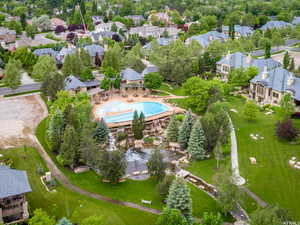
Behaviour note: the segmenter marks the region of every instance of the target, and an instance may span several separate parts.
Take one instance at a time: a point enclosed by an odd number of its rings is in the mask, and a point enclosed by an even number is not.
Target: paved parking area
[[[23,145],[27,143],[28,139],[28,135],[33,134],[35,129],[38,124],[47,114],[47,110],[44,104],[39,95],[36,94],[34,95],[13,97],[9,98],[0,98],[0,147],[5,148]]]

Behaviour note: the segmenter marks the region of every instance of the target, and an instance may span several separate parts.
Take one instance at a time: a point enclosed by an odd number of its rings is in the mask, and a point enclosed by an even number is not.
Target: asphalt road
[[[38,90],[40,89],[41,85],[40,83],[34,83],[36,84],[31,84],[23,85],[18,88],[14,90],[6,87],[2,88],[0,88],[0,96],[3,95],[17,94],[18,93],[27,92],[31,91]]]

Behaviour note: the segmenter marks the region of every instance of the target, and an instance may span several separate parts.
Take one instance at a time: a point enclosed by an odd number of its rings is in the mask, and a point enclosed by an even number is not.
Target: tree
[[[191,113],[191,111],[189,111],[185,114],[185,118],[182,124],[179,129],[178,140],[178,141],[180,145],[183,149],[187,149],[191,132],[192,131],[192,127],[194,122],[194,119]]]
[[[202,219],[202,221],[201,225],[222,225],[224,222],[222,218],[222,216],[219,212],[216,214],[212,213],[214,212],[207,213],[209,212],[204,212]]]
[[[162,213],[158,218],[156,222],[156,225],[188,225],[188,223],[185,217],[181,214],[180,210],[173,208],[164,208],[163,212]]]
[[[101,216],[92,216],[88,217],[82,220],[82,223],[81,221],[80,225],[102,225],[104,224],[103,219]]]
[[[48,55],[43,55],[39,57],[36,64],[34,65],[32,75],[33,78],[39,81],[44,81],[47,75],[57,71],[56,63],[53,57],[52,57]]]
[[[277,46],[277,50],[278,50],[280,45],[283,45],[285,41],[284,40],[281,36],[279,32],[274,32],[272,36],[272,44],[276,46]]]
[[[218,141],[215,147],[213,152],[216,160],[217,162],[217,169],[219,169],[219,164],[220,160],[224,159],[223,158],[223,155],[222,148],[219,142]]]
[[[267,59],[271,57],[271,44],[269,40],[267,42],[266,40],[265,49],[265,59]]]
[[[111,79],[107,78],[109,77],[103,77],[105,78],[101,81],[100,88],[106,90],[106,91],[110,89],[111,83]]]
[[[278,122],[276,126],[276,134],[278,138],[290,141],[294,140],[299,134],[299,130],[296,128],[291,119],[286,119],[281,122]]]
[[[179,130],[178,120],[177,122],[175,115],[172,115],[172,116],[168,125],[167,130],[167,138],[169,142],[177,142],[178,138]]]
[[[47,134],[51,150],[57,152],[59,151],[63,135],[64,129],[64,120],[62,112],[58,109],[54,112],[56,113],[50,117],[47,132]]]
[[[113,47],[114,48],[109,49],[105,54],[105,55],[104,59],[102,63],[102,67],[106,68],[107,67],[111,67],[118,72],[120,72],[122,67],[122,60],[121,62],[122,56],[122,50],[119,45],[118,43],[115,43]]]
[[[285,211],[283,215],[284,216],[280,215],[282,211],[282,210],[275,206],[268,206],[268,207],[260,209],[257,209],[251,216],[251,221],[250,225],[268,225],[270,224],[275,225],[279,225],[284,224],[284,222],[291,220],[287,217],[289,217]]]
[[[116,150],[112,151],[101,151],[100,156],[96,166],[100,171],[100,173],[103,178],[103,179],[107,180],[112,183],[117,183],[121,177],[122,178],[125,175],[127,164],[126,158],[124,152],[123,152],[119,150]]]
[[[160,195],[162,197],[165,199],[167,197],[169,190],[169,189],[171,185],[173,180],[173,176],[167,175],[166,175],[161,182],[156,185],[156,189],[157,191]]]
[[[94,64],[99,67],[100,65],[101,67],[102,62],[100,58],[99,53],[97,52],[95,57],[95,61]]]
[[[24,31],[27,25],[26,18],[26,14],[24,13],[22,13],[20,17],[20,22],[23,29]]]
[[[147,163],[147,166],[150,176],[155,178],[157,182],[158,181],[162,181],[165,176],[165,171],[167,166],[165,161],[164,163],[164,158],[162,152],[161,154],[160,150],[156,149],[157,150],[152,151],[151,155]]]
[[[36,209],[34,212],[34,216],[29,219],[28,224],[31,225],[55,225],[55,219],[52,217],[48,216],[46,212],[45,212],[41,209]]]
[[[135,52],[131,51],[129,51],[125,56],[122,61],[123,66],[126,68],[131,68],[138,72],[142,72],[145,67],[145,66],[141,60],[140,56],[136,55]]]
[[[32,25],[36,27],[41,31],[47,31],[51,29],[51,23],[50,19],[48,15],[43,15],[39,17],[38,18],[36,17],[35,16],[32,20]]]
[[[95,139],[96,139],[98,143],[106,143],[108,141],[109,129],[106,124],[104,120],[103,121],[103,117],[97,124],[97,126],[95,132]]]
[[[290,118],[295,111],[295,105],[294,100],[291,94],[287,93],[289,94],[285,94],[280,101],[280,108],[279,108],[277,113],[280,119],[283,120]]]
[[[20,61],[13,58],[11,58],[7,64],[5,66],[4,73],[5,75],[3,80],[5,85],[11,88],[12,89],[17,89],[21,84],[21,80],[22,66]]]
[[[78,55],[76,56],[81,60],[84,67],[90,68],[91,66],[91,57],[88,52],[88,51],[83,48],[80,48],[77,52]]]
[[[19,47],[21,48],[17,48],[17,49],[14,53],[14,57],[16,60],[20,60],[20,63],[21,61],[23,67],[31,70],[34,64],[35,65],[37,61],[37,58],[32,52],[29,48],[25,47]]]
[[[66,218],[64,217],[58,221],[57,225],[72,225],[72,223]]]
[[[284,55],[283,62],[283,67],[286,69],[288,69],[290,62],[290,56],[288,52],[286,51]]]
[[[56,97],[56,95],[59,91],[64,89],[64,79],[63,75],[56,71],[54,72],[49,72],[44,79],[41,86],[41,92],[42,92],[44,96],[46,96],[50,98],[50,100],[54,100]]]
[[[191,133],[188,144],[188,146],[187,150],[192,157],[193,158],[197,160],[202,160],[206,158],[207,156],[205,149],[205,137],[204,132],[202,128],[202,126],[199,120],[198,119],[194,125],[193,125]]]
[[[135,109],[132,122],[132,129],[134,136],[135,139],[142,139],[143,137],[144,124],[143,120],[144,114],[141,112],[139,116],[137,109],[136,111]]]
[[[167,200],[167,207],[173,209],[178,209],[190,224],[193,220],[192,215],[192,201],[190,195],[190,190],[187,186],[185,182],[182,178],[176,178],[173,182],[170,187],[169,194]]]
[[[37,28],[35,26],[31,25],[27,25],[25,30],[27,37],[31,37],[29,38],[34,39],[35,35],[37,32]]]
[[[162,84],[163,80],[163,78],[160,74],[156,72],[151,72],[153,73],[149,73],[144,76],[144,87],[149,89],[151,90],[159,88]]]
[[[256,120],[258,110],[256,104],[252,101],[248,101],[245,105],[244,111],[244,115],[247,120],[252,121]]]
[[[72,125],[67,125],[65,129],[61,146],[60,151],[60,157],[62,158],[63,162],[62,164],[65,166],[70,166],[72,169],[75,166],[79,159],[78,156],[79,138],[77,133]]]
[[[69,76],[70,75],[74,75],[79,77],[82,73],[84,68],[83,62],[80,57],[78,50],[75,54],[70,54],[65,57],[64,62],[62,69],[62,71],[65,77]]]
[[[80,75],[80,80],[84,82],[87,81],[93,80],[94,76],[93,77],[92,70],[88,67],[84,67],[81,74]]]
[[[295,69],[295,63],[294,58],[291,58],[290,65],[289,64],[289,69],[290,71],[294,71]]]

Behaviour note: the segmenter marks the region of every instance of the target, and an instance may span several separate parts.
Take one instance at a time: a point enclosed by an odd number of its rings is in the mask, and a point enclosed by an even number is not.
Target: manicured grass
[[[101,182],[101,178],[95,172],[91,171],[84,173],[80,174],[76,174],[69,170],[59,165],[56,160],[54,156],[49,149],[45,137],[45,132],[47,121],[45,118],[39,125],[36,131],[36,134],[41,143],[48,152],[50,156],[56,164],[65,174],[69,178],[73,184],[91,192],[97,193],[111,198],[126,201],[134,202],[141,205],[141,199],[149,200],[153,202],[152,203],[151,207],[158,209],[162,209],[164,205],[162,204],[162,200],[156,191],[155,186],[155,182],[151,179],[146,180],[142,181],[136,181],[128,179],[127,181],[119,184],[114,184],[114,185]],[[196,217],[200,217],[204,212],[209,211],[218,211],[217,202],[204,192],[190,185],[191,189],[192,196],[193,202],[193,212]]]
[[[185,96],[185,95],[184,91],[182,87],[177,87],[173,85],[169,84],[163,83],[159,89],[157,90],[160,90],[165,91],[178,96]]]
[[[28,171],[27,172],[32,190],[32,192],[27,195],[31,212],[37,208],[41,208],[50,214],[55,215],[58,219],[64,216],[71,218],[74,223],[81,222],[82,219],[93,215],[97,215],[102,216],[105,224],[108,225],[112,224],[117,225],[142,225],[140,224],[150,225],[154,224],[157,217],[158,216],[137,210],[108,203],[80,195],[65,188],[60,185],[56,188],[56,192],[52,192],[50,193],[46,191],[40,180],[40,176],[36,172],[36,167],[40,164],[45,166],[44,163],[36,149],[28,147],[26,152],[21,148],[17,149],[0,150],[0,153],[14,160],[14,168]]]
[[[280,141],[275,135],[275,125],[277,121],[275,115],[266,115],[262,112],[257,113],[257,120],[252,122],[247,121],[243,115],[243,110],[245,103],[243,99],[235,97],[229,97],[230,107],[236,109],[239,113],[230,113],[236,130],[239,159],[239,164],[241,175],[247,179],[247,184],[251,190],[264,200],[271,204],[277,204],[284,208],[288,209],[296,221],[300,219],[300,209],[299,205],[300,193],[300,171],[290,167],[288,161],[292,156],[296,156],[298,161],[300,161],[300,146],[291,144],[285,141]],[[265,138],[262,140],[253,140],[249,135],[251,134],[258,134]],[[254,157],[258,160],[256,165],[251,165],[249,157]],[[300,129],[300,121],[295,121]]]

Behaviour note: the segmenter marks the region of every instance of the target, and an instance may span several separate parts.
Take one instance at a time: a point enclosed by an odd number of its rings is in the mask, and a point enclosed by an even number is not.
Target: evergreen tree
[[[179,129],[178,125],[178,121],[176,119],[175,115],[172,115],[172,116],[168,125],[167,130],[167,138],[169,142],[177,142],[178,138]]]
[[[288,52],[286,51],[284,55],[283,62],[283,67],[286,69],[288,69],[290,62],[290,56]]]
[[[193,126],[191,133],[187,150],[192,157],[193,158],[197,160],[202,160],[206,158],[205,143],[205,139],[204,132],[202,128],[201,124],[199,120],[197,120],[195,124]]]
[[[11,88],[12,89],[17,89],[21,84],[21,80],[22,66],[20,61],[13,58],[11,58],[7,64],[5,66],[4,73],[5,75],[3,80],[5,85]]]
[[[104,120],[102,118],[101,120],[97,125],[95,132],[95,139],[96,139],[98,143],[106,143],[107,140],[108,142],[109,129],[106,124]]]
[[[66,166],[70,166],[72,169],[75,166],[79,159],[78,154],[79,139],[77,133],[74,128],[73,126],[69,125],[68,124],[64,132],[63,139],[60,150],[60,156],[62,159],[63,160],[62,164]]]
[[[277,112],[278,115],[280,119],[280,120],[284,121],[283,120],[290,118],[295,111],[295,106],[296,108],[293,97],[292,98],[291,94],[285,94],[280,101],[280,106]]]
[[[27,25],[26,18],[26,14],[24,13],[22,13],[20,17],[20,22],[22,26],[22,27],[24,31]]]
[[[96,66],[99,66],[97,67],[101,66],[101,62],[102,63],[99,55],[97,51],[95,58],[95,62],[94,62]]]
[[[184,216],[181,213],[178,209],[175,209],[165,208],[162,213],[158,218],[156,222],[156,225],[188,225],[188,223]]]
[[[190,136],[194,120],[190,110],[185,114],[185,118],[180,128],[179,129],[178,141],[180,145],[183,149],[187,149]]]
[[[88,51],[83,48],[82,47],[79,51],[79,57],[82,62],[83,66],[86,67],[90,68],[91,66],[91,57],[88,52]]]
[[[164,163],[163,154],[159,151],[161,150],[155,149],[157,150],[152,151],[150,158],[147,163],[147,166],[150,176],[155,178],[158,181],[162,181],[165,176],[165,170],[167,166],[165,162]]]
[[[72,224],[67,218],[63,217],[62,220],[61,218],[57,224],[58,225],[72,225]]]
[[[295,69],[295,62],[293,57],[290,62],[289,70],[292,71],[296,70]]]
[[[265,59],[267,59],[271,57],[271,44],[269,40],[267,40],[265,46]]]
[[[102,64],[103,68],[111,67],[112,68],[118,72],[120,72],[122,67],[122,50],[119,45],[118,43],[115,43],[113,47],[107,51],[106,51],[104,59]]]
[[[112,183],[117,183],[121,177],[122,178],[125,175],[127,164],[126,158],[124,152],[123,152],[119,150],[116,150],[112,151],[101,151],[100,156],[96,166],[100,171],[102,177]]]
[[[85,16],[86,13],[85,0],[80,0],[80,9],[83,16]]]
[[[144,114],[142,113],[139,115],[137,111],[135,109],[132,122],[132,131],[134,135],[134,138],[139,140],[143,138],[144,122]]]
[[[63,135],[64,127],[64,121],[62,112],[58,109],[57,109],[54,114],[54,115],[51,116],[49,122],[47,132],[49,143],[52,151],[56,151],[57,152],[60,148],[61,143]]]
[[[52,72],[56,72],[57,70],[56,63],[53,57],[52,57],[48,55],[43,55],[39,57],[36,64],[34,65],[33,69],[32,76],[35,80],[42,81],[46,78],[46,76]]]
[[[190,194],[190,190],[187,186],[184,180],[180,178],[176,178],[173,182],[171,186],[170,185],[169,194],[167,200],[167,207],[173,209],[178,209],[187,220],[191,224],[193,220],[192,215],[192,200]]]

